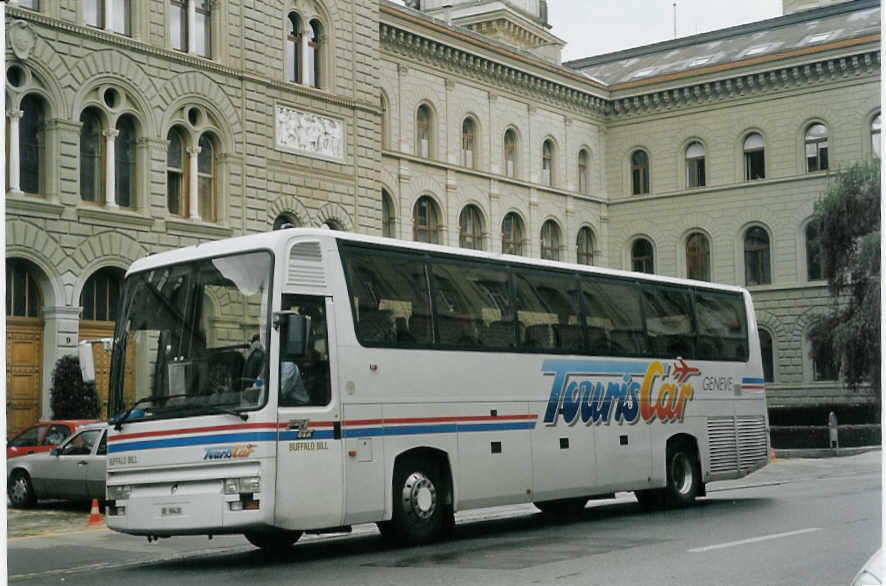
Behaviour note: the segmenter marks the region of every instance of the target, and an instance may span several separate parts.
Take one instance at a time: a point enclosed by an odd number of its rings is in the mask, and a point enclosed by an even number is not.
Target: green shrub
[[[87,383],[83,381],[79,365],[79,357],[72,355],[66,355],[57,361],[52,376],[52,385],[50,391],[50,402],[54,419],[98,419],[100,408],[99,398],[94,381]]]

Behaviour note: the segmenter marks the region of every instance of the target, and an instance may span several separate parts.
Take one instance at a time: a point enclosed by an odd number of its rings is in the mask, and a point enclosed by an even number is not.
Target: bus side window
[[[641,286],[649,352],[656,357],[674,358],[678,357],[687,358],[695,358],[695,329],[693,316],[691,295],[689,291],[654,285]]]
[[[581,286],[584,313],[589,345],[588,352],[593,355],[632,356],[643,354],[646,346],[643,331],[637,287],[632,283],[584,277]]]
[[[405,255],[387,255],[370,251],[351,251],[344,248],[355,326],[358,339],[363,344],[405,346],[413,345],[426,346],[432,343],[429,290],[426,266],[423,260],[410,258]]]
[[[304,356],[292,361],[280,361],[280,406],[323,406],[329,403],[331,395],[327,327],[325,313],[325,298],[320,296],[284,295],[282,303],[284,310],[294,311],[311,318],[309,347]]]
[[[718,360],[741,361],[747,360],[747,332],[743,298],[737,294],[695,290],[695,303],[698,325],[698,358],[706,360]]]

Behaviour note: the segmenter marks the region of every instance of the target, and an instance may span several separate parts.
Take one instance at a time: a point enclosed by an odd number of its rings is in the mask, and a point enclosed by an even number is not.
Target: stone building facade
[[[123,269],[140,255],[206,240],[266,230],[283,224],[314,225],[604,266],[700,278],[750,287],[772,350],[767,389],[771,408],[871,405],[872,393],[850,393],[810,356],[805,336],[811,317],[831,303],[807,253],[807,223],[834,169],[879,155],[879,2],[865,0],[809,6],[812,0],[787,2],[781,18],[563,64],[559,54],[565,42],[551,32],[543,0],[411,2],[404,6],[383,0],[280,0],[251,4],[230,0],[108,0],[96,3],[19,1],[10,3],[7,21],[7,126],[19,149],[9,153],[7,216],[7,264],[8,388],[10,429],[48,416],[49,375],[56,358],[110,329],[111,300]]]

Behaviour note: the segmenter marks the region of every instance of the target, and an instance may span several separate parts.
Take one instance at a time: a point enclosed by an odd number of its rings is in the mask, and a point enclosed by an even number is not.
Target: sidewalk
[[[872,451],[877,451],[881,450],[882,446],[878,445],[870,446],[838,448],[787,449],[775,449],[775,455],[777,459],[782,458],[786,459],[797,458],[824,458],[852,456]]]

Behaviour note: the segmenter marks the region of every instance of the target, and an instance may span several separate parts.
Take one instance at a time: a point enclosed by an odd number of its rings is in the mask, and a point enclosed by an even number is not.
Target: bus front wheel
[[[391,521],[378,524],[384,536],[404,545],[420,545],[430,543],[442,537],[454,522],[453,515],[440,475],[434,466],[427,463],[413,460],[399,463],[394,473],[393,494],[393,512]]]
[[[248,532],[243,535],[251,544],[265,551],[276,553],[282,553],[288,551],[292,546],[300,537],[302,533],[301,531],[278,531],[274,532]]]

